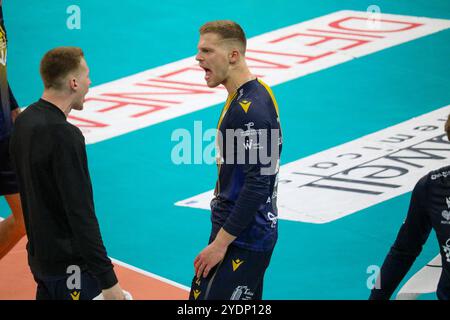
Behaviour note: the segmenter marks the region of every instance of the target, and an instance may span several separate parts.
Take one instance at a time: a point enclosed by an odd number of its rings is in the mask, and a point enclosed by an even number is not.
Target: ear
[[[71,79],[70,77],[69,84],[71,89],[75,91],[76,90],[78,89],[78,84],[76,78],[72,77]]]
[[[233,49],[230,53],[229,56],[229,60],[230,64],[234,65],[235,64],[239,61],[240,57],[240,54],[238,50],[237,49]]]

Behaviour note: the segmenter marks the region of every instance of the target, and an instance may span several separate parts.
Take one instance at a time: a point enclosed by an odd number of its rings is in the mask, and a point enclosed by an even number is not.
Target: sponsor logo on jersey
[[[446,261],[450,263],[450,238],[446,241],[445,245],[442,246],[445,254],[446,256]]]
[[[450,224],[450,197],[446,197],[446,203],[449,210],[443,210],[442,213],[442,217],[446,220],[442,220],[441,223],[442,224]]]
[[[436,174],[433,174],[431,177],[432,180],[435,180],[441,177],[448,178],[446,177],[450,177],[450,171],[443,171],[445,172],[440,172]]]
[[[272,212],[268,212],[267,214],[268,218],[272,223],[271,224],[271,228],[275,228],[277,223],[278,218],[277,215],[273,214]]]

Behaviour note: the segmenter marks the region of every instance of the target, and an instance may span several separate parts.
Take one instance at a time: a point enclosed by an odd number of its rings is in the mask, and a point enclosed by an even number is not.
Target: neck
[[[51,89],[45,89],[43,93],[41,98],[51,103],[60,109],[66,116],[67,117],[70,112],[72,108],[70,100],[63,93],[57,92]]]
[[[229,95],[231,95],[235,93],[239,87],[240,87],[245,83],[252,80],[256,79],[256,77],[250,73],[249,69],[245,66],[243,68],[235,70],[232,70],[230,75],[223,84],[227,90]]]

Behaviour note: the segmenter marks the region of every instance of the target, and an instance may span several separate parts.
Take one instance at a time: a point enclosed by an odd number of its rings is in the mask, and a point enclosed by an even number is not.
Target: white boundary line
[[[112,261],[114,263],[118,265],[136,272],[145,276],[153,278],[160,281],[171,285],[178,288],[189,292],[190,291],[190,287],[188,287],[176,282],[147,271],[141,269],[111,257],[109,257]],[[0,221],[4,220],[5,218],[0,217]]]
[[[131,270],[146,276],[149,277],[154,278],[165,283],[169,284],[186,291],[190,291],[190,287],[188,287],[176,282],[149,272],[133,266],[116,259],[110,257],[113,263]]]

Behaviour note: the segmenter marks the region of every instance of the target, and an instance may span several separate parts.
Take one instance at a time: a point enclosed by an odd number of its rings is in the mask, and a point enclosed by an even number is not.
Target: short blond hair
[[[231,40],[235,41],[240,45],[242,50],[241,54],[245,54],[247,41],[245,34],[243,30],[240,25],[233,21],[229,20],[217,20],[215,21],[207,22],[199,29],[200,35],[207,33],[214,33],[219,35],[222,39],[227,40]]]

